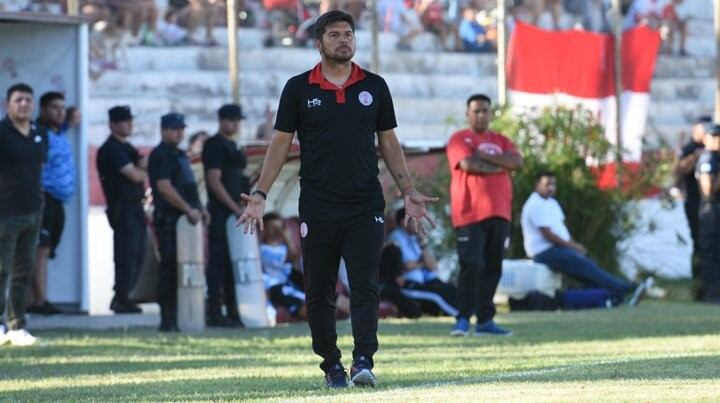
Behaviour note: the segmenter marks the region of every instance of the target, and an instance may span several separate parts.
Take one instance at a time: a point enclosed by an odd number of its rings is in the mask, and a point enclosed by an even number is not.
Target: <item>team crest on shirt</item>
[[[358,97],[359,101],[362,105],[367,106],[371,105],[373,101],[373,97],[370,93],[366,91],[361,91]]]
[[[307,236],[308,232],[308,227],[306,223],[304,222],[302,222],[300,226],[300,233],[302,238],[304,238]]]
[[[499,145],[492,143],[482,143],[478,145],[477,150],[487,154],[494,155],[498,155],[503,153],[502,149]]]

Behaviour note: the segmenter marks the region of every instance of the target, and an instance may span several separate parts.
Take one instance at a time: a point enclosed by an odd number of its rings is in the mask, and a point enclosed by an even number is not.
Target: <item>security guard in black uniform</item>
[[[158,277],[158,300],[161,310],[161,318],[160,331],[178,331],[177,322],[177,244],[176,224],[181,215],[186,214],[191,224],[205,223],[209,222],[209,215],[203,210],[189,160],[184,151],[178,148],[183,138],[185,125],[183,115],[178,113],[169,113],[161,117],[161,128],[162,142],[149,154],[148,171],[152,188],[154,209],[153,219],[160,255],[160,265]]]
[[[138,313],[142,310],[136,305],[129,302],[128,295],[136,282],[146,249],[147,230],[142,201],[144,197],[144,185],[147,175],[147,157],[143,156],[127,141],[133,130],[133,117],[129,106],[115,106],[108,111],[111,135],[98,150],[96,164],[107,205],[107,218],[114,232],[115,294],[110,307],[116,313]]]
[[[699,262],[698,266],[701,283],[698,299],[708,302],[720,303],[720,126],[716,125],[705,136],[705,150],[698,160],[696,171],[699,185],[701,202],[699,217]]]
[[[207,270],[208,302],[209,311],[208,326],[231,327],[238,327],[242,325],[239,316],[235,292],[235,285],[230,257],[226,228],[226,220],[232,215],[239,219],[243,211],[240,195],[249,192],[249,181],[244,172],[246,165],[246,157],[235,141],[240,129],[240,121],[244,118],[241,107],[235,104],[227,104],[218,109],[219,132],[207,140],[204,146],[202,158],[206,180],[208,199],[208,210],[211,216],[211,224],[209,228],[209,256]],[[227,317],[221,314],[221,291],[227,311]]]

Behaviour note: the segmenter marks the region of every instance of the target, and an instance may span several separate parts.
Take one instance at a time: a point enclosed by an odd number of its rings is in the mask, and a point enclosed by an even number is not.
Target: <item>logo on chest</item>
[[[322,104],[321,100],[319,98],[316,98],[307,100],[307,107],[310,108],[320,107]]]
[[[487,154],[494,155],[498,155],[503,153],[502,149],[499,145],[492,143],[480,143],[477,148],[477,150]]]
[[[362,105],[367,106],[371,105],[373,101],[373,97],[370,93],[366,91],[362,91],[358,96],[359,101]]]

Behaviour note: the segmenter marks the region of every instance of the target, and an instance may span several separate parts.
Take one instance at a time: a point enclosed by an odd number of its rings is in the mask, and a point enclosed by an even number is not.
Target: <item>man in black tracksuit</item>
[[[115,295],[111,303],[111,309],[116,313],[138,313],[142,311],[137,305],[129,303],[128,294],[136,283],[145,253],[147,234],[145,215],[142,203],[144,196],[144,185],[147,174],[147,158],[142,155],[127,141],[133,130],[133,118],[129,106],[117,106],[108,110],[111,134],[97,152],[97,168],[107,204],[107,215],[110,225],[114,232]]]
[[[691,140],[683,146],[676,163],[674,167],[674,172],[677,178],[683,185],[685,196],[684,209],[687,219],[693,244],[693,255],[691,261],[693,279],[698,279],[698,271],[697,262],[699,247],[699,221],[700,193],[697,180],[695,176],[695,170],[699,157],[704,153],[704,136],[712,127],[712,118],[708,116],[704,116],[696,119],[692,132]]]
[[[401,147],[394,133],[396,122],[391,95],[384,80],[351,62],[355,50],[354,25],[351,15],[340,11],[331,11],[318,18],[315,29],[316,46],[323,60],[312,70],[291,78],[284,88],[279,105],[273,139],[265,157],[261,176],[252,195],[242,195],[248,204],[240,220],[246,231],[262,226],[266,195],[285,161],[295,132],[299,137],[301,153],[299,213],[306,299],[314,352],[324,358],[320,368],[325,372],[325,383],[331,387],[346,387],[348,383],[336,340],[334,294],[340,258],[345,259],[351,292],[351,317],[355,345],[350,376],[355,385],[374,385],[373,356],[377,350],[378,292],[378,268],[384,236],[384,199],[380,184],[375,139],[387,166],[403,194],[408,218],[416,224],[424,217],[429,220],[424,203],[435,200],[416,192],[408,173]]]
[[[188,157],[178,146],[183,138],[185,125],[184,116],[178,113],[170,113],[162,116],[161,121],[162,142],[149,154],[148,173],[152,188],[154,209],[153,220],[160,256],[160,262],[157,287],[158,291],[158,300],[161,310],[161,322],[159,330],[165,332],[178,331],[177,318],[177,221],[184,213],[192,225],[196,225],[201,221],[205,224],[209,219],[208,213],[203,210]]]
[[[217,134],[207,140],[204,146],[202,158],[206,180],[208,199],[208,208],[211,218],[209,230],[209,256],[207,270],[208,302],[209,311],[208,326],[231,327],[241,327],[235,291],[235,284],[227,237],[226,220],[233,214],[238,219],[242,213],[240,194],[249,192],[249,182],[244,173],[247,161],[243,150],[239,148],[234,138],[239,134],[241,119],[244,118],[240,105],[228,104],[222,106],[218,111],[219,129]],[[224,300],[227,311],[227,317],[221,314],[221,290],[224,295]]]
[[[705,136],[705,150],[698,159],[696,170],[701,200],[699,212],[699,223],[698,274],[701,284],[702,292],[699,299],[707,302],[720,303],[720,126],[715,125]]]

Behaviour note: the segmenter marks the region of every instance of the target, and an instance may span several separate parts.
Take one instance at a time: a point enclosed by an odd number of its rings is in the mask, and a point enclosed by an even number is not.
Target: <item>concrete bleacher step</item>
[[[188,96],[201,97],[231,97],[231,92],[227,72],[209,71],[194,71],[178,73],[154,71],[133,73],[117,72],[108,72],[92,84],[93,98],[106,97],[118,97],[159,98]],[[495,94],[496,90],[496,80],[494,76],[478,77],[459,75],[420,74],[406,73],[389,73],[383,75],[395,97],[421,97],[458,99],[458,95],[471,91]],[[279,97],[286,82],[296,72],[274,71],[267,72],[255,71],[243,71],[240,76],[240,93],[246,97]]]
[[[396,134],[400,141],[423,141],[427,140],[446,141],[450,135],[462,127],[458,125],[439,123],[428,124],[406,123],[401,122],[396,130]],[[144,121],[135,124],[133,134],[129,140],[136,146],[155,146],[160,142],[159,123]],[[201,120],[190,117],[186,120],[187,128],[185,134],[186,139],[193,133],[201,130],[213,134],[217,132],[217,120]],[[95,123],[88,125],[89,141],[90,146],[99,147],[106,139],[109,132],[106,124]],[[243,122],[241,130],[241,142],[253,142],[258,128],[262,121],[249,119]]]
[[[715,59],[708,57],[685,57],[661,55],[657,59],[654,74],[654,78],[699,78],[714,79],[715,75]]]
[[[138,47],[130,47],[118,62],[120,71],[133,72],[158,71],[195,71],[200,70],[227,71],[227,49],[220,47],[207,48],[199,47]],[[380,56],[380,70],[382,74],[390,72],[399,72],[476,75],[495,75],[497,68],[495,55],[487,54],[445,53],[435,52],[398,52]],[[293,48],[265,48],[267,49],[242,50],[238,56],[240,71],[285,71],[297,74],[314,66],[321,58],[315,49]],[[372,56],[368,52],[358,51],[354,60],[365,68],[370,68]]]
[[[712,80],[697,78],[669,78],[665,79],[654,79],[651,85],[651,101],[653,104],[681,100],[686,100],[692,102],[706,103],[710,104],[714,103],[714,86]]]
[[[157,71],[133,72],[109,71],[92,83],[91,90],[93,98],[102,97],[140,97],[157,98],[190,96],[213,97],[230,97],[229,77],[225,71],[189,71],[185,72]],[[497,82],[494,75],[481,77],[464,75],[452,75],[398,72],[383,74],[394,96],[399,97],[417,96],[457,100],[460,95],[470,91],[487,93],[494,97],[497,92]],[[651,98],[653,102],[673,101],[679,99],[711,103],[714,98],[714,86],[711,80],[700,78],[657,78],[652,81]],[[286,81],[297,72],[275,70],[267,72],[250,70],[240,72],[240,91],[243,96],[249,97],[262,96],[279,98]]]
[[[688,25],[687,49],[691,55],[707,57],[713,57],[716,52],[714,37],[713,19],[701,18],[694,18]],[[258,49],[263,48],[263,44],[268,35],[267,31],[259,28],[240,28],[238,32],[238,45],[240,49]],[[414,38],[410,44],[411,48],[416,51],[437,51],[441,48],[435,36],[426,32]],[[378,41],[379,50],[384,52],[396,50],[398,37],[395,33],[379,32]],[[372,46],[371,32],[366,29],[358,29],[356,33],[357,50],[369,50]],[[214,30],[214,36],[219,45],[227,46],[227,30],[223,27],[219,27]]]

